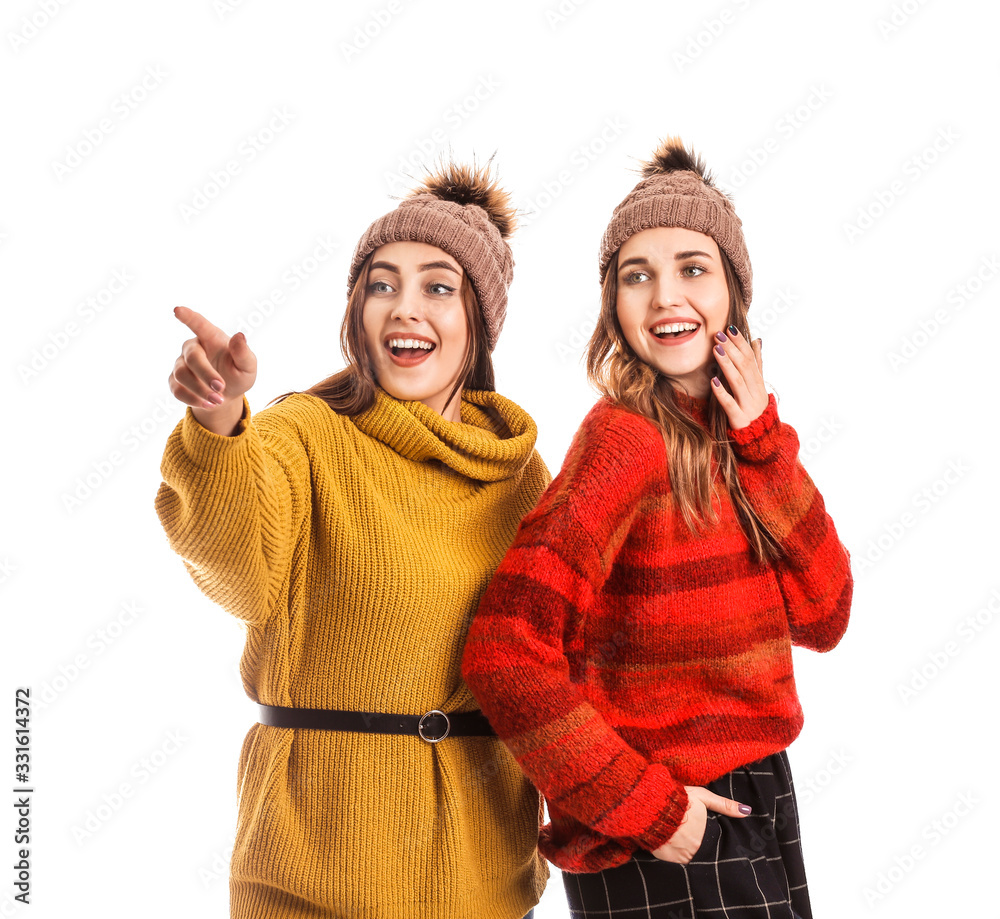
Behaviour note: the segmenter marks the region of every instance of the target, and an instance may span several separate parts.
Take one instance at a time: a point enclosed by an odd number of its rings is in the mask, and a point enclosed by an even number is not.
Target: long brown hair
[[[373,251],[364,260],[349,295],[340,333],[341,351],[348,366],[303,391],[324,400],[337,414],[353,416],[368,410],[375,403],[377,384],[365,341],[363,315]],[[469,328],[469,343],[458,379],[446,402],[450,403],[460,388],[495,391],[494,369],[488,345],[485,324],[476,294],[467,274],[463,272],[460,290]],[[285,393],[273,401],[278,403],[294,393]]]
[[[670,379],[640,359],[627,342],[617,316],[618,257],[617,251],[610,261],[602,286],[601,309],[597,325],[588,345],[587,364],[588,376],[600,392],[625,408],[647,418],[660,430],[666,445],[668,470],[673,494],[684,520],[693,533],[701,532],[706,521],[715,523],[718,514],[712,504],[713,464],[717,462],[719,479],[729,495],[741,526],[756,557],[763,563],[779,558],[781,553],[777,540],[753,509],[739,482],[735,453],[727,436],[728,420],[720,404],[711,396],[708,403],[708,429],[702,426],[676,401]],[[728,257],[719,249],[729,294],[728,324],[733,325],[750,341],[747,311],[735,272]]]

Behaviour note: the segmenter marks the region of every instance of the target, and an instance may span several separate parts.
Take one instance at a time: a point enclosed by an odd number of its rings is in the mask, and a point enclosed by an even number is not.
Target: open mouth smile
[[[659,343],[670,345],[682,343],[695,336],[701,327],[700,323],[690,321],[661,322],[649,330],[654,339]]]
[[[436,344],[428,339],[419,336],[405,335],[393,335],[384,339],[384,346],[388,355],[395,365],[405,367],[414,366],[423,362],[436,348]]]

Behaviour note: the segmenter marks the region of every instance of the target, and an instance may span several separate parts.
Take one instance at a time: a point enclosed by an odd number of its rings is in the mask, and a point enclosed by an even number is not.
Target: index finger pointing
[[[211,323],[201,314],[189,308],[182,306],[178,306],[174,308],[174,315],[196,335],[200,338],[207,337],[215,333],[221,333],[221,330],[216,327]]]

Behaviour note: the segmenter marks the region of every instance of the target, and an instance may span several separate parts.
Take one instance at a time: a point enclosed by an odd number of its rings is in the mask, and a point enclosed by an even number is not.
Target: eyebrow
[[[701,250],[686,250],[677,253],[673,256],[675,261],[680,261],[691,257],[702,256],[711,259],[712,255]],[[632,257],[618,264],[620,269],[631,265],[649,265],[649,260],[644,257]]]
[[[451,271],[456,274],[461,274],[454,266],[445,261],[436,261],[418,265],[418,271],[422,272],[434,269],[443,269]],[[401,274],[397,265],[384,261],[376,261],[371,264],[370,269],[374,270],[378,269],[385,270],[398,274]]]

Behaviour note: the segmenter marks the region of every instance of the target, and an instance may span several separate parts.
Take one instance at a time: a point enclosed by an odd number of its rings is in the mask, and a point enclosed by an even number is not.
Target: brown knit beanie
[[[729,197],[717,188],[701,157],[686,148],[678,137],[669,137],[662,141],[649,162],[644,162],[641,171],[643,178],[616,208],[602,240],[600,252],[600,275],[603,282],[611,259],[629,237],[642,230],[658,227],[680,227],[703,233],[713,238],[732,263],[740,285],[744,301],[748,307],[752,296],[752,270],[739,218]]]
[[[396,209],[374,221],[362,235],[353,255],[348,282],[348,292],[353,289],[365,258],[380,245],[400,241],[424,242],[440,248],[455,258],[469,277],[478,299],[486,330],[489,350],[493,351],[505,319],[508,289],[513,277],[513,259],[508,240],[516,225],[515,212],[506,193],[494,182],[488,164],[483,168],[446,163],[404,198]]]

